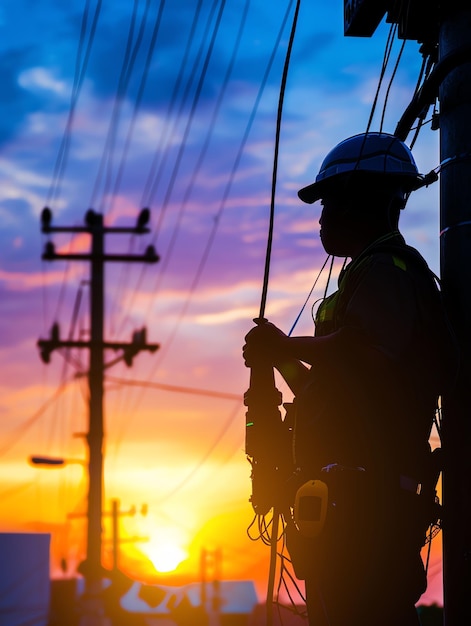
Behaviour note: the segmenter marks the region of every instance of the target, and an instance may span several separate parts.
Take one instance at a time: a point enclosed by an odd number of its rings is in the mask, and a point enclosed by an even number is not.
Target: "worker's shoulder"
[[[344,283],[344,289],[346,293],[350,293],[362,285],[372,289],[383,291],[389,289],[394,285],[397,289],[401,284],[406,292],[410,293],[424,290],[431,293],[439,291],[438,281],[425,260],[416,249],[405,244],[394,246],[384,246],[372,249],[358,261],[351,264]]]
[[[395,268],[403,272],[426,276],[430,279],[433,275],[426,261],[417,249],[404,243],[405,244],[399,245],[380,246],[371,250],[369,254],[365,257],[365,262],[364,267],[370,269],[377,267],[390,267]]]

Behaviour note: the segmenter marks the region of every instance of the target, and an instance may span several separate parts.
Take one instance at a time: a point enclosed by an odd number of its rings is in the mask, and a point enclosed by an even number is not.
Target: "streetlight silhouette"
[[[125,541],[119,538],[119,518],[125,516],[134,516],[137,511],[135,506],[130,507],[130,509],[124,511],[120,510],[120,504],[118,499],[111,500],[112,508],[110,512],[102,512],[102,517],[110,516],[112,519],[113,570],[116,571],[119,567],[119,543]],[[47,469],[55,469],[74,464],[78,465],[87,466],[87,462],[82,459],[70,459],[58,457],[51,457],[43,455],[29,455],[28,460],[30,465]],[[67,517],[70,519],[88,517],[87,513],[69,513]],[[140,511],[141,515],[146,516],[148,511],[148,504],[143,504]],[[135,537],[129,539],[132,541],[148,541],[148,537]]]
[[[40,455],[32,455],[28,457],[28,461],[31,465],[43,467],[48,468],[54,468],[63,467],[67,465],[76,464],[86,466],[86,461],[81,459],[67,459],[56,457],[51,457]]]

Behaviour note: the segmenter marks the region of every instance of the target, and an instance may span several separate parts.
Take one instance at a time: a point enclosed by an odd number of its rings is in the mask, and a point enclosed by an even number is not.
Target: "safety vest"
[[[382,254],[394,266],[405,272],[420,273],[421,278],[432,283],[436,279],[425,261],[415,249],[405,244],[404,240],[398,230],[381,238],[369,246],[364,252],[341,271],[338,281],[338,290],[323,300],[318,309],[315,318],[316,336],[323,336],[335,332],[342,324],[342,318],[349,300],[372,260],[374,255]]]

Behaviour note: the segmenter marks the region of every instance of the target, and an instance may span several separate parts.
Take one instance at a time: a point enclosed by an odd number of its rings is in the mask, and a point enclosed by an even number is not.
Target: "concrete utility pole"
[[[456,387],[451,397],[444,398],[443,419],[443,447],[445,455],[445,469],[443,473],[444,537],[444,602],[446,626],[459,626],[471,623],[471,487],[471,271],[471,7],[449,9],[440,27],[439,48],[439,62],[456,57],[456,66],[444,79],[440,87],[440,158],[443,165],[440,180],[441,226],[441,269],[445,301],[461,350],[461,364]]]
[[[131,343],[105,342],[103,338],[104,326],[104,294],[105,290],[104,263],[110,261],[156,263],[159,259],[153,247],[149,246],[144,255],[106,254],[104,247],[104,234],[135,234],[139,235],[149,233],[147,226],[149,215],[148,209],[142,210],[134,227],[104,227],[103,216],[90,209],[85,216],[85,225],[77,227],[57,227],[51,225],[52,215],[49,209],[45,207],[41,216],[42,232],[47,234],[56,233],[88,233],[91,237],[91,252],[87,254],[56,254],[53,242],[47,242],[42,258],[49,261],[57,260],[90,261],[90,341],[61,340],[58,322],[52,326],[50,339],[39,339],[38,344],[42,361],[49,363],[51,351],[60,348],[87,348],[89,352],[89,430],[87,434],[88,453],[88,473],[89,477],[87,521],[87,549],[84,572],[88,602],[84,617],[87,625],[101,625],[103,616],[100,598],[102,574],[101,566],[102,546],[103,459],[104,425],[103,401],[104,397],[104,353],[106,349],[121,350],[124,361],[130,366],[135,355],[141,350],[156,351],[159,345],[146,343],[146,328],[134,332]]]
[[[440,181],[440,245],[442,289],[446,306],[461,352],[461,362],[454,390],[442,399],[442,444],[444,463],[442,476],[443,492],[443,540],[444,614],[446,626],[461,626],[471,623],[471,488],[471,241],[471,6],[461,0],[448,0],[444,3],[437,0],[344,0],[345,17],[344,28],[346,35],[371,36],[386,12],[388,21],[399,23],[399,37],[416,40],[427,45],[438,45],[438,63],[428,80],[406,110],[396,130],[396,135],[404,141],[413,124],[426,106],[439,99],[440,157],[441,168]]]

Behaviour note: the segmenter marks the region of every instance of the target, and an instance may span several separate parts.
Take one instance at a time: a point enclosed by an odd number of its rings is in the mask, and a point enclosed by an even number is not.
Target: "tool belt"
[[[381,552],[395,537],[401,542],[402,549],[418,553],[425,542],[427,530],[432,523],[436,523],[440,513],[435,497],[431,498],[430,490],[406,475],[399,475],[392,485],[382,485],[362,467],[350,467],[334,464],[322,469],[317,479],[305,481],[296,494],[292,519],[288,520],[286,531],[287,546],[297,578],[303,579],[319,573],[333,561],[340,562],[344,559],[367,559],[369,554]]]

